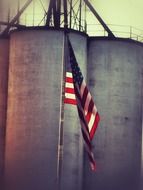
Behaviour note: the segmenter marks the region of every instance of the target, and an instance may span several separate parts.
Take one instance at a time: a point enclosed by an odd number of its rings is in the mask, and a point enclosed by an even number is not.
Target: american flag
[[[92,151],[92,146],[91,142],[93,138],[100,119],[97,109],[94,103],[91,95],[89,91],[83,78],[83,76],[76,60],[76,58],[74,54],[73,49],[69,40],[68,39],[69,53],[69,59],[71,70],[71,72],[66,72],[65,94],[65,103],[76,105],[77,105],[78,112],[80,120],[81,125],[81,129],[83,137],[86,150],[88,154],[89,159],[91,168],[93,170],[95,170],[95,162],[94,155]]]

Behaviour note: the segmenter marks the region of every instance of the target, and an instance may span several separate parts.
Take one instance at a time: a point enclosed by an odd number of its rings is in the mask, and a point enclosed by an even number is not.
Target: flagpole
[[[62,75],[61,86],[61,91],[60,108],[60,112],[59,129],[59,133],[58,146],[58,150],[57,167],[57,177],[58,189],[60,189],[60,185],[62,172],[63,160],[63,155],[64,139],[64,125],[63,127],[64,123],[64,107],[65,91],[65,73],[66,51],[66,32],[64,32],[63,38],[63,42],[62,59],[62,72],[61,77]]]

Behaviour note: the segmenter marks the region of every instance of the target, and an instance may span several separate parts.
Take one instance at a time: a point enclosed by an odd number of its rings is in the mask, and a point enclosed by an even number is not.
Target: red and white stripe
[[[84,143],[89,159],[91,168],[94,172],[96,170],[96,166],[93,151],[92,153],[92,148],[90,135],[89,132],[88,125],[85,115],[84,110],[82,105],[82,101],[80,93],[80,88],[79,90],[78,85],[75,84],[75,92],[77,100],[77,107],[79,115],[81,125],[81,129],[84,141]]]
[[[97,109],[94,103],[91,95],[87,88],[85,81],[83,80],[80,90],[81,99],[84,112],[87,124],[88,124],[88,128],[91,141],[92,140],[98,124],[99,120],[100,120],[99,115],[97,111]]]
[[[70,72],[66,72],[66,76],[65,87],[65,98],[64,102],[68,104],[71,104],[76,105],[77,104],[76,99],[74,88],[73,79],[72,73]]]
[[[92,140],[98,124],[99,120],[99,113],[98,115],[97,109],[94,103],[91,95],[87,88],[85,81],[83,80],[80,90],[80,95],[83,108],[86,121],[88,125],[88,130],[90,137],[91,141]],[[73,76],[71,72],[66,72],[66,76],[65,91],[65,103],[70,104],[77,105],[77,103],[74,88],[73,80]]]

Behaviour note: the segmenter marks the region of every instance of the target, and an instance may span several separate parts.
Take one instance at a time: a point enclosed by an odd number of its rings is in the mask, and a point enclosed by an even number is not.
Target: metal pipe
[[[54,0],[50,0],[49,5],[48,12],[47,13],[46,26],[49,26],[50,25],[50,21],[52,13],[53,3],[54,5]]]
[[[71,0],[70,1],[70,29],[72,26],[72,5],[73,1]]]
[[[60,27],[60,21],[61,7],[61,0],[57,0],[57,25],[59,29]]]
[[[59,130],[59,134],[58,145],[58,149],[57,166],[57,177],[58,187],[60,190],[60,185],[62,172],[63,162],[63,154],[64,138],[64,107],[65,91],[65,64],[67,60],[66,59],[66,33],[64,33],[63,36],[63,41],[62,58],[62,66],[61,83],[61,90],[60,107],[60,113]]]
[[[7,25],[13,27],[27,27],[25,25],[15,24],[11,24],[8,22],[0,21],[0,25]]]
[[[82,11],[82,0],[80,0],[80,4],[79,7],[80,5],[79,10],[79,31],[81,31],[81,23]]]
[[[68,23],[67,10],[67,0],[63,0],[64,8],[64,27],[65,29],[68,28]]]

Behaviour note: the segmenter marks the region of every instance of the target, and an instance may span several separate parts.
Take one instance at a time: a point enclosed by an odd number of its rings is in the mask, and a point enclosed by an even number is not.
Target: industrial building
[[[49,1],[44,26],[26,26],[19,22],[20,17],[33,0],[29,0],[22,5],[7,23],[2,13],[0,16],[1,31],[0,44],[0,189],[5,190],[104,190],[142,190],[141,186],[142,140],[142,110],[143,88],[143,43],[129,38],[118,38],[114,34],[98,14],[90,2],[86,0],[79,1],[78,14],[75,17],[74,8],[72,1]],[[61,110],[61,106],[64,64],[66,57],[66,49],[64,45],[65,36],[65,32],[69,37],[73,47],[75,55],[99,111],[101,119],[93,141],[94,151],[97,168],[96,173],[90,170],[88,158],[84,149],[80,123],[76,106],[65,104],[63,110]],[[98,20],[107,34],[107,36],[89,36],[86,32],[86,26],[82,24],[82,4],[89,9]],[[59,126],[61,118],[61,111],[65,112],[64,113],[62,167],[58,170]],[[80,22],[76,23],[76,17],[78,18]],[[78,26],[76,30],[73,25]],[[74,15],[74,22],[72,19]]]

